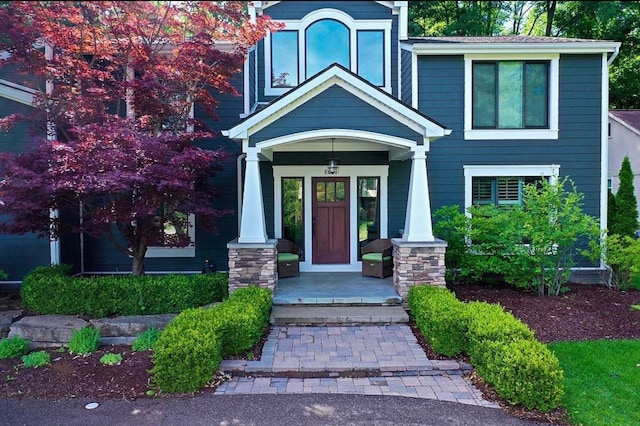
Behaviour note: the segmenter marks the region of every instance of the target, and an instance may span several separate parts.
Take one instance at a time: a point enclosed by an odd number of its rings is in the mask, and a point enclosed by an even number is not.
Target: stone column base
[[[277,277],[277,252],[276,248],[277,240],[269,240],[265,243],[238,243],[237,239],[227,243],[228,253],[229,283],[228,284],[230,295],[235,290],[253,285],[268,289],[274,294]]]
[[[447,242],[442,240],[419,242],[410,242],[401,238],[393,238],[393,259],[394,263],[393,280],[393,284],[395,289],[405,302],[410,288],[416,285],[429,285],[441,287],[446,287],[445,274],[446,270],[445,257]]]

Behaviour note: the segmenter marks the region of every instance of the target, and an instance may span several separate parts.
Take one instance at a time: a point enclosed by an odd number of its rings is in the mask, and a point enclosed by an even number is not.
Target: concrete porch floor
[[[350,305],[354,304],[369,305],[397,305],[402,303],[401,296],[394,290],[392,277],[381,279],[373,277],[364,277],[359,273],[322,273],[302,272],[299,277],[291,277],[279,279],[277,283],[273,301],[274,305],[313,304],[327,305],[336,304]]]

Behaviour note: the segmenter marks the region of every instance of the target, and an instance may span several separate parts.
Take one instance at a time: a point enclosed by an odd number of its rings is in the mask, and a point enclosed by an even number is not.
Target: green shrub
[[[193,393],[205,386],[212,378],[222,359],[222,339],[216,331],[215,316],[212,311],[199,308],[194,308],[182,312],[171,321],[163,331],[156,343],[153,355],[154,366],[151,371],[154,385],[164,392],[173,393]]]
[[[560,368],[558,360],[545,345],[535,340],[516,340],[509,342],[498,343],[491,353],[482,377],[495,388],[500,395],[512,404],[520,404],[529,410],[534,409],[546,412],[553,410],[560,405],[563,394],[563,372]]]
[[[412,287],[408,293],[407,300],[416,324],[425,338],[431,345],[434,351],[445,356],[454,356],[466,351],[467,347],[467,339],[466,335],[467,327],[465,304],[457,299],[453,293],[445,288],[424,285]]]
[[[50,363],[51,359],[50,354],[44,351],[38,351],[22,356],[21,360],[22,360],[24,367],[31,368],[35,368],[42,367]]]
[[[28,352],[29,348],[29,341],[19,336],[12,336],[14,337],[5,338],[0,341],[0,359],[16,358],[24,355]]]
[[[223,300],[228,296],[228,275],[223,273],[201,274],[180,274],[133,276],[125,275],[113,275],[90,277],[72,277],[68,275],[71,268],[66,265],[37,267],[24,277],[21,289],[23,307],[41,314],[55,314],[88,316],[96,318],[117,315],[140,315],[170,313],[178,313],[185,309],[192,308]]]
[[[152,326],[144,332],[138,334],[136,339],[132,342],[132,351],[142,351],[153,350],[156,343],[160,335],[160,330],[153,326]]]
[[[99,345],[100,331],[96,328],[91,326],[87,326],[77,330],[73,330],[69,344],[69,352],[73,354],[88,354],[96,351]]]
[[[113,353],[108,353],[103,355],[100,359],[100,363],[111,366],[120,364],[123,358],[121,354]]]
[[[154,349],[152,374],[154,384],[164,392],[173,393],[191,393],[200,389],[211,380],[221,361],[223,356],[237,354],[250,349],[258,342],[264,329],[269,324],[269,316],[272,304],[272,298],[269,290],[253,286],[237,290],[225,301],[209,309],[200,308],[185,310],[174,318],[161,333]]]
[[[466,304],[468,323],[468,352],[474,365],[481,371],[487,364],[487,358],[492,350],[499,350],[501,345],[518,340],[535,340],[534,332],[525,324],[510,313],[506,312],[499,304],[492,304],[484,302],[473,301]]]

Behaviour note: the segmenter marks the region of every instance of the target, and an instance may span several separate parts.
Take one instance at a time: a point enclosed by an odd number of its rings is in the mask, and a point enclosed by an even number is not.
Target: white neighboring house
[[[609,189],[615,194],[619,187],[619,179],[618,174],[625,156],[629,157],[632,171],[634,175],[634,179],[633,183],[635,192],[636,199],[640,201],[640,110],[609,110],[609,136],[608,159],[608,183]]]

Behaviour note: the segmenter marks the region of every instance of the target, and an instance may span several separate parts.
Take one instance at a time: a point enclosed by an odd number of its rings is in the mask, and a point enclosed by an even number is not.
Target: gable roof
[[[618,122],[632,131],[638,135],[640,135],[640,110],[635,109],[631,110],[609,110],[609,117]]]
[[[249,137],[330,87],[337,85],[427,138],[434,139],[448,135],[452,132],[441,124],[362,78],[341,65],[334,63],[293,89],[277,98],[263,108],[256,111],[242,120],[230,129],[221,131],[223,135],[236,140],[241,140]]]

